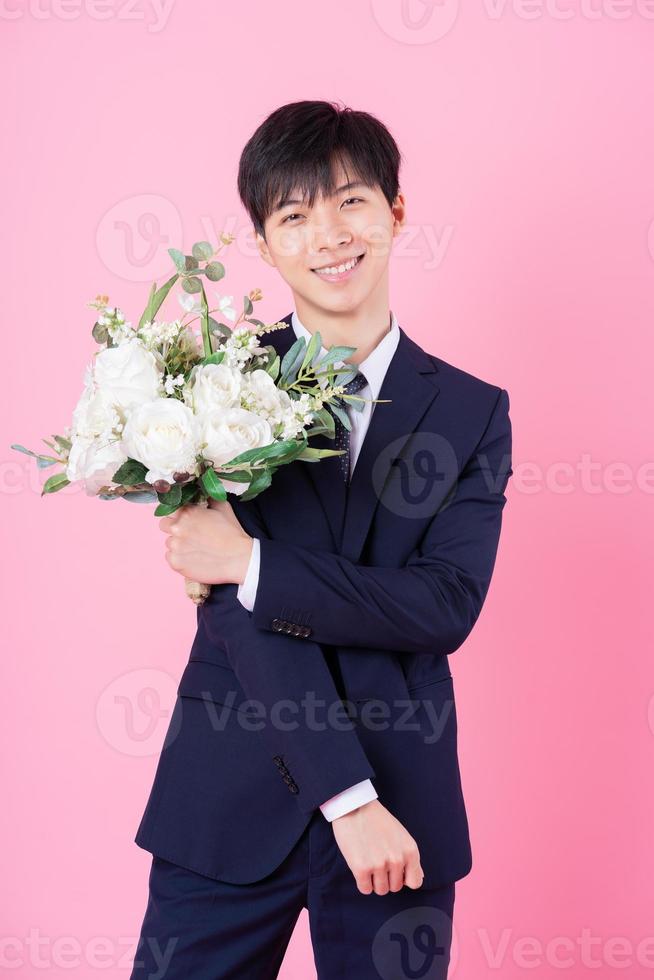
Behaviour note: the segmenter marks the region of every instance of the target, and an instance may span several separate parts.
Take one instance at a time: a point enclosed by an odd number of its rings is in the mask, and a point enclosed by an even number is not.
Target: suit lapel
[[[390,404],[376,404],[349,484],[340,553],[355,563],[359,559],[378,503],[383,498],[384,490],[395,462],[410,436],[414,432],[440,390],[435,381],[437,369],[427,354],[400,328],[400,341],[385,376],[379,395],[379,399],[391,399]]]
[[[376,510],[396,459],[440,391],[435,379],[438,370],[428,355],[400,328],[400,339],[383,381],[378,398],[391,401],[375,405],[350,483],[346,486],[340,476],[339,457],[327,457],[315,463],[306,462],[301,464],[309,474],[332,534],[334,550],[355,563],[359,559]],[[271,334],[268,342],[273,344],[281,359],[296,340],[290,315],[281,319],[287,323],[287,328]],[[334,449],[333,440],[323,434],[311,438],[310,445],[317,448]]]

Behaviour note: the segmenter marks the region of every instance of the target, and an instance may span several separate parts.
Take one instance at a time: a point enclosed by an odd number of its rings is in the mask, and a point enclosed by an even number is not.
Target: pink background
[[[457,885],[452,977],[650,976],[654,965],[652,825],[654,732],[651,619],[654,467],[652,460],[652,324],[654,320],[654,142],[652,134],[654,3],[542,3],[329,3],[174,3],[164,12],[140,0],[136,4],[10,0],[2,8],[3,225],[3,421],[4,568],[3,745],[3,970],[18,977],[127,977],[145,906],[150,855],[132,843],[160,751],[170,706],[195,633],[195,612],[164,557],[164,538],[150,508],[97,502],[71,486],[55,498],[38,496],[45,472],[8,446],[15,441],[34,449],[69,422],[94,345],[87,301],[104,291],[136,321],[152,279],[169,271],[166,247],[234,233],[221,290],[238,298],[256,285],[265,293],[258,311],[270,321],[292,310],[289,290],[248,244],[249,226],[234,189],[238,155],[257,124],[276,106],[303,98],[337,99],[379,115],[395,135],[405,159],[400,181],[408,203],[408,223],[393,257],[391,304],[403,328],[429,351],[510,391],[515,464],[495,576],[478,626],[452,660],[460,723],[460,759],[473,841],[474,871]],[[314,977],[306,916],[302,913],[282,971],[283,980]]]

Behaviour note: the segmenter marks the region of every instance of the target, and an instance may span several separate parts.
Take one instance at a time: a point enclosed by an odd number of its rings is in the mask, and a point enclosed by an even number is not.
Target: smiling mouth
[[[328,281],[337,281],[347,278],[361,263],[366,254],[364,252],[353,260],[338,265],[312,269],[314,273]]]

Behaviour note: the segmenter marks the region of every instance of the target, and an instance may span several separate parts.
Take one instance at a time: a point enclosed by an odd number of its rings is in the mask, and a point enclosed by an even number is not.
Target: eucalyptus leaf
[[[37,460],[41,459],[56,462],[61,462],[54,457],[49,456],[44,454],[40,454],[32,451],[19,444],[11,444],[11,448],[36,458]]]
[[[232,332],[232,328],[226,324],[217,321],[213,318],[209,316],[209,328],[212,333],[218,333],[222,334],[227,337],[231,336]]]
[[[193,271],[197,269],[199,264],[198,261],[199,260],[192,255],[185,255],[184,271],[189,272]]]
[[[330,405],[331,410],[342,423],[348,431],[351,431],[351,423],[346,411],[342,409],[335,404]]]
[[[313,360],[321,348],[321,337],[319,331],[315,331],[312,335],[307,347],[301,366],[300,370],[304,370]]]
[[[216,282],[223,278],[225,274],[225,269],[221,262],[213,261],[215,262],[209,262],[205,267],[205,273],[208,280]]]
[[[184,272],[186,267],[185,265],[186,259],[185,255],[179,250],[174,248],[169,248],[168,252],[172,259],[179,272]]]
[[[202,287],[201,281],[196,277],[182,278],[182,287],[187,293],[194,294],[201,291]]]
[[[198,261],[208,261],[213,254],[213,249],[210,243],[205,241],[195,243],[192,247],[192,254]]]
[[[250,296],[244,296],[244,300],[243,307],[245,316],[249,316],[253,311],[253,304],[249,297]]]
[[[271,376],[274,381],[276,381],[278,377],[280,366],[280,360],[279,356],[276,352],[273,360],[269,359],[264,368],[265,371]]]
[[[124,500],[135,503],[152,503],[158,501],[158,494],[154,491],[139,490],[141,491],[131,491],[121,495]],[[119,497],[114,495],[110,498],[103,497],[103,499],[119,499]]]

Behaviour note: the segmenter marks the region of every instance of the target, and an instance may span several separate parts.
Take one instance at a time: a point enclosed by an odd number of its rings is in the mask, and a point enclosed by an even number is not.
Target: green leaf
[[[260,328],[266,325],[263,321],[253,318],[246,318],[246,322],[247,322]]]
[[[348,431],[351,431],[351,423],[347,414],[347,412],[335,404],[331,404],[330,407],[332,412],[337,416]]]
[[[160,517],[164,516],[168,516],[176,511],[181,505],[180,503],[168,505],[169,504],[160,503],[157,507],[154,512],[154,516]]]
[[[107,325],[102,325],[96,322],[92,329],[92,338],[99,344],[104,344],[107,342],[109,335]]]
[[[128,486],[139,484],[144,482],[148,468],[142,462],[129,458],[116,470],[112,478],[112,482]]]
[[[270,486],[272,479],[272,469],[266,469],[257,473],[250,486],[244,493],[239,496],[239,500],[246,501],[252,499]]]
[[[206,357],[200,362],[202,365],[213,364],[218,364],[222,362],[226,354],[224,350],[219,352],[215,352],[210,355]]]
[[[166,298],[172,287],[179,278],[179,274],[175,274],[158,290],[151,293],[151,297],[139,321],[138,329],[142,328],[146,322],[153,322],[161,306]]]
[[[221,467],[218,474],[222,480],[228,480],[236,482],[242,482],[249,483],[252,478],[252,471],[247,469],[235,470],[228,472],[223,472]]]
[[[225,465],[240,465],[246,463],[253,463],[257,461],[276,460],[276,458],[284,455],[297,445],[297,440],[284,440],[269,444],[265,446],[251,449],[244,452],[236,456]]]
[[[205,273],[208,280],[216,282],[223,278],[225,274],[224,266],[220,262],[214,261],[216,262],[209,262],[205,267]]]
[[[172,259],[179,272],[184,272],[186,267],[185,265],[186,259],[185,255],[179,250],[174,248],[169,248],[168,252]]]
[[[217,321],[211,317],[209,317],[209,328],[211,332],[216,333],[220,333],[228,337],[232,335],[232,329],[227,325],[221,322]]]
[[[202,282],[196,277],[182,278],[182,288],[188,293],[194,294],[200,292],[202,288]]]
[[[41,495],[57,492],[69,484],[70,482],[64,473],[59,473],[48,478],[45,482],[42,489]]]
[[[19,444],[11,444],[11,448],[29,455],[34,457],[38,460],[46,460],[49,462],[61,462],[57,458],[43,454],[36,453],[26,448]]]
[[[125,501],[135,503],[151,503],[157,501],[158,497],[156,491],[144,490],[140,490],[136,491],[131,491],[121,495]],[[103,499],[119,499],[118,495],[98,495]]]
[[[248,316],[253,312],[253,306],[252,302],[248,296],[244,296],[244,301],[243,306],[245,315]]]
[[[313,360],[316,355],[320,350],[322,345],[320,333],[316,330],[312,335],[302,362],[300,370],[304,370]]]
[[[316,369],[332,364],[338,360],[346,361],[357,349],[356,347],[338,346],[334,346],[318,359],[314,365]]]
[[[267,373],[276,381],[279,373],[280,364],[280,360],[279,356],[275,351],[273,360],[269,359],[264,368]]]
[[[200,261],[208,261],[213,254],[213,249],[210,243],[204,241],[195,243],[192,247],[192,254],[194,258]]]
[[[185,262],[184,271],[191,272],[198,269],[198,260],[192,255],[185,255]]]
[[[303,461],[316,462],[323,458],[332,456],[345,454],[346,450],[340,450],[320,449],[313,447],[307,446],[297,458]]]
[[[181,485],[181,506],[185,505],[194,501],[200,492],[197,480],[192,480]]]
[[[157,491],[157,496],[160,502],[165,505],[177,507],[181,503],[182,495],[182,488],[180,484],[171,484],[170,489],[164,493]]]
[[[201,482],[203,487],[212,498],[221,501],[227,500],[227,492],[222,482],[214,470],[210,468],[203,473]]]
[[[295,341],[284,356],[281,363],[281,376],[280,380],[285,383],[295,380],[296,372],[303,360],[306,346],[305,338],[302,336]]]

